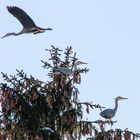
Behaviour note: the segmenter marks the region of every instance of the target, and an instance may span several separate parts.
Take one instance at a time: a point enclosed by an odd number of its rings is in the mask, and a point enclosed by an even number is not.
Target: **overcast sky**
[[[54,31],[50,31],[36,35],[23,35],[15,37],[13,36],[2,39],[0,39],[0,72],[11,74],[16,74],[16,69],[23,70],[29,75],[31,74],[40,80],[47,81],[47,71],[42,68],[41,60],[45,60],[49,57],[45,50],[47,48],[51,48],[51,44],[62,49],[72,45],[74,51],[77,52],[77,57],[81,60],[85,61],[89,63],[88,68],[90,69],[89,73],[82,76],[82,83],[78,87],[80,91],[80,101],[92,101],[95,103],[100,104],[106,107],[113,108],[114,106],[114,98],[117,96],[129,97],[129,100],[121,101],[119,103],[119,107],[115,118],[113,120],[119,121],[112,127],[122,129],[129,128],[129,131],[140,132],[139,122],[140,114],[139,108],[140,106],[140,31],[140,0],[119,0],[115,1],[111,0],[85,0],[72,0],[68,1],[64,0],[43,0],[39,1],[31,0],[30,1],[20,0],[8,1],[10,0],[4,0],[0,2],[0,11],[1,23],[0,36],[4,35],[8,32],[19,32],[22,28],[21,24],[6,10],[6,6],[17,6],[25,10],[33,19],[38,26],[45,27],[52,27]],[[90,120],[95,120],[101,118],[99,115],[100,111],[99,109],[93,111],[86,117]],[[0,82],[3,82],[2,76],[0,76]]]

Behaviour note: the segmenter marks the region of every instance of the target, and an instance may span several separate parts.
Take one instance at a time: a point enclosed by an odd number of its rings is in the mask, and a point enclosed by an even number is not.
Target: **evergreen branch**
[[[94,104],[91,102],[79,102],[76,104],[84,105],[88,106],[93,109],[94,108],[99,108],[101,110],[106,107],[102,107],[102,106],[98,104]]]

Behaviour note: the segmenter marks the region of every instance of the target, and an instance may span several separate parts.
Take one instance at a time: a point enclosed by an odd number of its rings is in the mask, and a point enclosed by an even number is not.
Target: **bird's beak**
[[[85,62],[81,62],[81,64],[89,64]]]
[[[129,99],[127,98],[121,97],[123,98],[121,99]]]

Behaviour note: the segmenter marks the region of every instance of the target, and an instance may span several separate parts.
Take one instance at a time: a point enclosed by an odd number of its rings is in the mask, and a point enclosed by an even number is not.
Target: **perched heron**
[[[115,105],[114,109],[106,109],[101,112],[100,115],[106,119],[112,120],[111,119],[115,116],[118,106],[118,101],[124,99],[129,99],[127,98],[126,98],[118,96],[118,97],[115,98]]]
[[[73,70],[67,67],[62,67],[56,68],[55,67],[53,71],[56,73],[56,72],[66,74],[64,75],[70,76],[77,70],[77,66],[83,64],[88,64],[88,63],[80,61],[76,61],[78,62],[75,62],[73,69]]]
[[[36,25],[29,15],[27,15],[27,13],[23,10],[15,6],[7,6],[7,9],[9,12],[10,13],[19,20],[19,21],[23,26],[23,28],[20,32],[16,33],[14,32],[8,33],[1,38],[7,37],[12,35],[16,36],[27,33],[31,33],[36,34],[45,32],[47,30],[52,30],[52,28],[43,28],[36,26]]]

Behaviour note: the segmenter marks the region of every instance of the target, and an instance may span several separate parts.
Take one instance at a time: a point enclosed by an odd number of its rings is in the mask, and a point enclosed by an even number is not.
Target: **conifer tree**
[[[90,120],[92,121],[83,120],[84,110],[85,109],[87,113],[93,113],[88,111],[91,109],[98,109],[102,110],[102,106],[98,104],[94,104],[91,102],[83,102],[79,100],[78,96],[80,93],[76,86],[78,84],[82,85],[81,81],[82,74],[86,73],[90,70],[85,67],[83,68],[76,68],[75,64],[79,61],[72,49],[72,47],[67,47],[64,52],[58,48],[53,47],[49,50],[45,50],[50,54],[50,59],[46,61],[42,60],[44,70],[45,69],[49,69],[48,75],[50,80],[47,82],[37,79],[33,75],[29,76],[22,70],[17,70],[17,75],[8,75],[2,72],[2,76],[5,82],[0,84],[0,92],[1,110],[0,117],[1,121],[0,134],[0,139],[3,140],[61,140],[79,140],[83,138],[81,137],[86,137],[87,140],[123,140],[121,139],[130,140],[135,140],[136,138],[140,138],[140,135],[132,132],[127,129],[125,130],[118,129],[112,130],[113,129],[107,130],[104,129],[105,124],[108,125],[112,125],[117,122],[114,122],[99,120]]]

